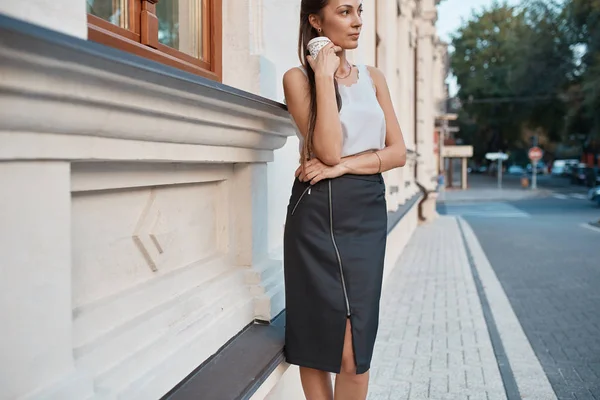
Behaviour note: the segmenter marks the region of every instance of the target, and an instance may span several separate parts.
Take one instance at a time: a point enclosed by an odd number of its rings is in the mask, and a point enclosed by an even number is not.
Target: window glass
[[[156,12],[159,22],[159,26],[158,39],[160,43],[178,50],[193,57],[201,59],[203,52],[203,0],[160,0],[156,6]]]
[[[129,10],[127,0],[87,0],[87,12],[90,14],[100,18],[125,29],[129,29]]]

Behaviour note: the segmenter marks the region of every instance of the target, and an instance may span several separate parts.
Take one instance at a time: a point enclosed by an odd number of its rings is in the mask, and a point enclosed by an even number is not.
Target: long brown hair
[[[310,40],[316,37],[320,36],[316,29],[310,24],[309,17],[312,14],[321,15],[322,9],[328,4],[329,0],[301,0],[300,24],[298,48],[298,56],[307,73],[310,90],[310,100],[309,123],[307,134],[304,140],[303,147],[301,153],[302,164],[311,157],[313,148],[313,138],[317,115],[317,100],[315,74],[306,58],[308,54],[307,46]],[[342,102],[337,81],[334,78],[335,91],[336,99],[339,113],[342,106]]]

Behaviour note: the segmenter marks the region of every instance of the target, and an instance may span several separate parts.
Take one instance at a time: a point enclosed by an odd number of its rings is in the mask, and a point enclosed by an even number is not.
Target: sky
[[[446,42],[450,43],[450,34],[454,33],[462,24],[462,20],[467,20],[472,16],[472,10],[479,11],[484,7],[488,8],[493,4],[494,0],[443,0],[438,7],[438,20],[436,24],[439,37]],[[456,80],[452,77],[448,77],[448,82],[450,87],[449,91],[451,96],[455,95],[458,89],[456,84]],[[519,0],[506,0],[509,5],[516,5],[522,2]]]

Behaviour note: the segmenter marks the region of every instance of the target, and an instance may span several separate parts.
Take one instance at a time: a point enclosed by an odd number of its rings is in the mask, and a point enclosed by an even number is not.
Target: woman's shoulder
[[[382,71],[378,68],[374,66],[368,65],[363,65],[363,66],[369,73],[373,80],[385,80],[385,77]]]
[[[387,85],[385,77],[383,73],[379,68],[372,66],[364,65],[365,70],[366,69],[372,85],[378,94],[380,90],[385,89]]]
[[[309,90],[309,81],[305,70],[301,67],[294,67],[285,72],[283,76],[284,101],[287,105],[290,99],[296,99],[299,101],[304,98]]]
[[[307,78],[307,73],[305,67],[301,65],[288,69],[284,74],[283,77],[284,81],[287,79],[292,79]]]
[[[290,91],[294,92],[307,90],[308,84],[308,78],[303,66],[294,67],[285,72],[283,76],[283,83],[284,91]]]

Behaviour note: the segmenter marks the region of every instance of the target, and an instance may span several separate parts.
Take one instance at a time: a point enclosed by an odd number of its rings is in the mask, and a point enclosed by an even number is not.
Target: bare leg
[[[369,371],[363,374],[357,375],[354,354],[354,350],[352,344],[352,336],[350,319],[347,319],[342,358],[341,372],[336,376],[334,396],[334,400],[365,400],[367,396],[369,379]]]
[[[331,374],[328,372],[310,368],[300,367],[300,376],[306,400],[333,400],[333,395],[331,378]]]

